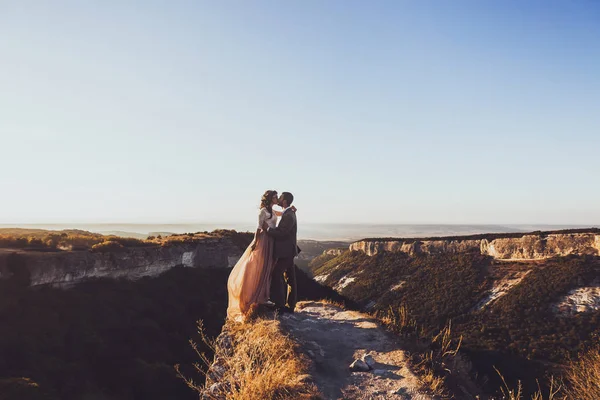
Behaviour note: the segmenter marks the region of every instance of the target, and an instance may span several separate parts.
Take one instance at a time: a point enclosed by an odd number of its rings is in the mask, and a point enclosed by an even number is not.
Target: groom
[[[297,292],[294,259],[298,254],[299,250],[297,246],[297,226],[296,213],[290,208],[293,202],[294,198],[292,194],[288,192],[283,192],[278,201],[278,205],[284,209],[281,219],[277,227],[268,229],[266,233],[274,238],[274,257],[277,261],[273,271],[271,286],[271,299],[279,312],[294,312],[297,300]]]

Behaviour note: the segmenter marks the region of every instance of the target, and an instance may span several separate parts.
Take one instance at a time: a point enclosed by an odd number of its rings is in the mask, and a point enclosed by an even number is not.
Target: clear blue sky
[[[599,224],[600,214],[600,1],[421,1],[35,1],[0,1],[0,183],[0,223],[51,222],[181,222],[254,221],[261,192],[271,188],[294,192],[303,222],[392,223],[540,223]]]

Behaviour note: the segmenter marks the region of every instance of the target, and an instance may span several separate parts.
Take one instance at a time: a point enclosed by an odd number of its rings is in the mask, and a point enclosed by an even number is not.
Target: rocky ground
[[[398,340],[379,326],[373,318],[358,312],[345,310],[335,305],[323,302],[300,302],[295,314],[285,314],[280,317],[282,326],[300,345],[302,351],[312,359],[311,374],[315,383],[326,399],[406,399],[423,400],[437,398],[423,393],[418,379],[408,366],[406,354]]]
[[[572,290],[557,303],[552,307],[555,311],[564,316],[571,316],[580,313],[591,312],[600,309],[600,283],[597,283],[593,286],[581,287]]]

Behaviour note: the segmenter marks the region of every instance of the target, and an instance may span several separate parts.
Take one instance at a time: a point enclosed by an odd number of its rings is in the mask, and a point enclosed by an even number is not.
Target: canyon
[[[364,239],[351,244],[348,251],[338,255],[324,255],[310,264],[314,280],[356,303],[361,309],[394,322],[401,333],[417,325],[420,333],[434,338],[451,322],[453,339],[461,341],[461,353],[472,365],[472,375],[485,392],[492,393],[503,384],[494,368],[498,369],[512,386],[521,381],[525,395],[531,395],[538,389],[536,385],[551,373],[560,378],[562,367],[581,352],[594,344],[599,331],[600,303],[600,231],[596,229],[491,234],[432,238],[378,238]]]
[[[9,279],[16,274],[26,275],[30,286],[72,287],[77,284],[98,278],[137,280],[144,277],[155,277],[177,266],[196,268],[232,268],[239,259],[252,239],[252,233],[239,233],[231,231],[221,235],[206,235],[200,234],[192,235],[189,239],[181,235],[172,240],[168,238],[157,243],[147,242],[142,245],[111,248],[100,250],[41,250],[6,248],[0,248],[0,279]],[[348,244],[343,242],[320,242],[312,241],[298,241],[302,251],[295,263],[301,268],[306,267],[311,260],[324,252],[339,255]]]
[[[599,308],[600,232],[592,229],[585,231],[542,232],[522,234],[494,234],[460,237],[403,239],[365,239],[352,244],[312,242],[300,243],[302,258],[314,279],[299,273],[300,298],[313,301],[327,297],[379,315],[388,315],[389,321],[400,321],[401,313],[425,335],[434,335],[451,319],[455,339],[463,338],[464,358],[472,364],[471,374],[483,377],[479,383],[492,393],[499,386],[491,366],[498,366],[512,383],[522,380],[527,390],[535,390],[547,363],[559,364],[590,344],[596,333]],[[120,343],[136,343],[147,339],[132,359],[152,356],[145,351],[165,344],[163,332],[171,332],[169,346],[182,345],[160,360],[165,366],[160,379],[169,382],[168,390],[175,393],[178,384],[167,364],[181,361],[190,363],[195,355],[186,353],[187,339],[194,334],[194,319],[201,318],[206,322],[211,337],[219,333],[225,315],[227,270],[236,263],[252,236],[224,235],[175,237],[169,242],[75,251],[39,251],[20,249],[0,249],[0,283],[4,288],[4,322],[13,329],[2,338],[4,351],[44,340],[43,329],[50,329],[58,355],[71,346],[72,334],[61,336],[65,321],[84,343],[98,337],[121,353]],[[35,377],[45,387],[57,387],[56,391],[69,390],[51,380],[49,372],[32,376],[34,363],[25,366],[19,376]],[[121,370],[134,370],[145,376],[151,373],[147,364],[126,364]],[[298,312],[302,330],[315,324],[301,315],[313,309]],[[121,371],[112,358],[106,358],[106,368]],[[14,375],[14,365],[4,365],[4,376]],[[330,325],[332,317],[327,315],[314,319]],[[41,290],[22,289],[20,281]],[[87,358],[75,362],[86,366]],[[320,258],[320,268],[311,265]],[[109,389],[116,393],[122,385]],[[13,306],[27,300],[27,305]],[[139,388],[147,386],[140,380]]]
[[[160,245],[137,247],[126,247],[117,251],[35,251],[19,249],[0,249],[0,279],[5,279],[15,274],[10,264],[15,262],[25,267],[32,286],[48,285],[60,287],[66,287],[95,278],[116,278],[137,279],[149,276],[156,276],[176,266],[207,268],[229,268],[235,265],[245,248],[243,244],[229,236],[204,238],[187,242],[173,242]],[[424,239],[366,239],[349,244],[348,250],[361,252],[370,257],[384,252],[403,253],[411,256],[422,255],[476,253],[501,261],[523,261],[544,260],[552,257],[574,255],[600,256],[600,230],[592,229],[587,231],[565,232],[540,232],[525,234],[506,234]],[[340,256],[343,252],[344,243],[315,243],[306,241],[303,246],[306,250],[297,261],[300,267],[307,264],[321,252],[330,258]],[[340,288],[351,282],[341,282]],[[325,278],[321,276],[316,279],[322,282]]]

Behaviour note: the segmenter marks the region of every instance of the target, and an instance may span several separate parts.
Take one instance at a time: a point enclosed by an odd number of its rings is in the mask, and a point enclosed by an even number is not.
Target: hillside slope
[[[499,368],[512,386],[519,380],[523,381],[527,393],[537,390],[537,379],[544,383],[551,374],[561,376],[561,365],[594,343],[600,333],[600,257],[585,255],[575,255],[532,261],[500,261],[477,252],[449,252],[433,254],[382,251],[370,256],[361,251],[347,252],[314,268],[315,279],[355,302],[364,309],[382,315],[402,316],[412,321],[424,335],[433,336],[451,321],[453,338],[463,337],[462,351],[473,363],[472,373],[489,393],[494,393],[501,384],[493,367]]]

